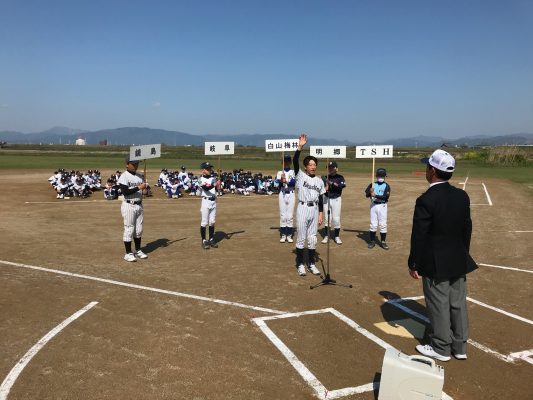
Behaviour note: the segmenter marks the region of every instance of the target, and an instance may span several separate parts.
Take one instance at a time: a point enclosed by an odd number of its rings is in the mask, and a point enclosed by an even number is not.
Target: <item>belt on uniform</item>
[[[216,197],[214,196],[209,197],[205,196],[202,196],[204,200],[205,199],[212,201],[215,201],[216,199]]]
[[[299,201],[300,204],[309,206],[310,207],[316,206],[319,203],[317,202],[307,202]]]
[[[136,205],[142,205],[142,201],[140,200],[125,200],[126,203]]]
[[[380,202],[382,203],[377,202],[373,202],[373,204],[377,205],[388,204],[385,202]]]

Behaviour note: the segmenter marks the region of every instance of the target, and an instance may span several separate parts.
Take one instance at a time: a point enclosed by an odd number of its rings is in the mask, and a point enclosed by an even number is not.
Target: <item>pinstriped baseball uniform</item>
[[[211,176],[207,177],[205,176],[201,176],[198,181],[202,198],[201,207],[201,226],[205,227],[208,225],[214,225],[216,220],[216,178]]]
[[[284,227],[293,228],[293,215],[295,202],[294,187],[289,185],[288,182],[295,178],[295,172],[291,169],[286,170],[288,171],[282,170],[277,172],[276,180],[280,182],[279,195],[278,204],[279,202],[280,216],[280,228],[286,228]],[[282,174],[285,174],[286,183],[281,184]]]
[[[303,249],[307,238],[307,245],[309,249],[316,249],[319,210],[318,203],[321,195],[325,194],[325,188],[324,183],[319,176],[312,177],[301,171],[297,165],[300,151],[296,151],[294,158],[294,167],[297,172],[296,177],[296,188],[298,192],[298,202],[296,214],[296,225],[297,229],[296,246],[297,249]]]
[[[124,200],[121,206],[121,213],[124,220],[124,225],[123,242],[132,242],[133,237],[138,238],[142,237],[143,225],[143,220],[144,216],[142,202],[142,192],[137,190],[137,191],[128,194],[124,194]],[[126,171],[120,176],[116,184],[126,186],[130,189],[136,189],[138,185],[143,184],[143,175]]]

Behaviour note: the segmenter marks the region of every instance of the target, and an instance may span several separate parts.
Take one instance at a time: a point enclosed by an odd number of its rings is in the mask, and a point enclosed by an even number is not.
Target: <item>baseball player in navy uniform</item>
[[[220,180],[213,176],[212,171],[212,165],[208,162],[201,163],[202,174],[199,179],[198,183],[201,197],[202,197],[201,206],[201,225],[200,230],[202,242],[203,249],[216,248],[218,247],[214,238],[216,215],[216,201],[217,193],[220,189]],[[209,239],[206,238],[206,230],[207,226],[209,230]]]
[[[386,242],[387,230],[387,218],[388,216],[387,205],[390,195],[390,186],[385,180],[387,174],[385,168],[378,168],[376,172],[376,181],[368,186],[365,191],[366,197],[371,198],[370,211],[370,241],[367,248],[373,248],[375,245],[376,234],[379,224],[380,230],[381,247],[387,251],[389,247]]]
[[[296,238],[297,270],[300,276],[305,276],[306,274],[303,262],[303,255],[305,240],[307,240],[309,265],[307,270],[316,275],[320,275],[320,271],[316,268],[315,261],[315,256],[317,240],[317,227],[323,223],[323,195],[325,191],[324,183],[320,176],[316,176],[316,171],[318,160],[312,156],[305,157],[303,161],[304,167],[304,171],[299,170],[299,161],[300,151],[307,142],[307,135],[301,134],[299,138],[299,144],[293,158],[293,163],[296,179],[296,184],[295,186],[298,191],[298,202],[296,214],[297,237]]]
[[[338,164],[334,161],[330,161],[328,164],[328,175],[326,178],[326,192],[323,200],[325,208],[325,234],[322,243],[327,243],[330,235],[330,226],[332,226],[334,230],[334,240],[338,245],[343,244],[339,236],[341,224],[340,219],[342,201],[341,194],[342,196],[342,191],[346,186],[345,180],[343,176],[337,173],[338,169]],[[329,206],[328,203],[328,198],[329,200]]]
[[[291,159],[291,155],[284,155],[284,166],[283,170],[277,172],[276,183],[279,189],[279,195],[278,199],[280,214],[280,242],[283,243],[286,241],[292,244],[293,240],[292,236],[293,234],[293,217],[295,201],[295,192],[294,194],[296,180],[294,170],[290,168]]]
[[[141,240],[143,229],[143,221],[144,215],[142,201],[142,192],[147,186],[143,175],[136,173],[140,161],[129,160],[129,156],[126,160],[127,169],[120,177],[117,182],[124,198],[121,207],[121,212],[124,222],[124,226],[123,239],[126,252],[124,260],[130,262],[135,262],[137,258],[144,259],[148,257],[141,249]],[[132,250],[132,238],[135,244],[136,253],[134,254]]]

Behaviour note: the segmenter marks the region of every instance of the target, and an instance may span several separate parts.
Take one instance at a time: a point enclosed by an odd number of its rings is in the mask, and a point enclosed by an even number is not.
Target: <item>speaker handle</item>
[[[409,359],[412,360],[421,362],[430,366],[433,368],[435,367],[436,363],[434,359],[425,356],[417,355],[411,355],[413,356],[408,356]]]

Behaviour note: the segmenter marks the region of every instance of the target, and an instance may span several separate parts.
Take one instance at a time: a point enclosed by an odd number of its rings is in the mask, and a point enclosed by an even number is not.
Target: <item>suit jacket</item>
[[[470,200],[466,192],[456,188],[446,182],[432,186],[417,199],[414,211],[410,253],[408,261],[409,268],[418,271],[419,275],[429,278],[441,280],[456,278],[472,271],[478,267],[469,254],[472,226],[470,214]]]

